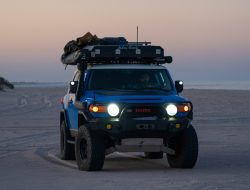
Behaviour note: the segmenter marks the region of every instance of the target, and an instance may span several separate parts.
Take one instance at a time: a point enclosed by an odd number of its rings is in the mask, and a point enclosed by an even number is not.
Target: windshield
[[[166,70],[164,69],[101,69],[93,69],[91,71],[89,81],[87,87],[88,90],[161,90],[168,91],[172,90],[171,81]]]

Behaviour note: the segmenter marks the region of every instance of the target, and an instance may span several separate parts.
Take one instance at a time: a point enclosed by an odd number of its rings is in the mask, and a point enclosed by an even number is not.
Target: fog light
[[[111,124],[107,124],[106,127],[106,129],[110,129],[108,130],[112,129],[112,125]]]
[[[181,124],[177,123],[175,127],[178,129],[181,127]]]

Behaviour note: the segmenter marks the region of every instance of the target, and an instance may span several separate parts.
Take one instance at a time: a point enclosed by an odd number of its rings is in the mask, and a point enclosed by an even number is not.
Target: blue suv
[[[78,68],[74,75],[73,80],[69,83],[69,87],[67,93],[62,100],[62,109],[60,113],[60,158],[66,160],[75,159],[80,170],[91,171],[101,170],[103,166],[106,155],[116,151],[123,152],[144,152],[145,158],[154,159],[162,159],[165,152],[170,167],[177,168],[193,168],[196,162],[198,154],[198,142],[196,133],[191,123],[193,116],[193,107],[191,102],[178,95],[183,89],[183,81],[177,81],[173,82],[167,68],[157,63],[156,59],[149,64],[148,57],[142,61],[141,56],[139,62],[137,55],[133,61],[131,54],[128,60],[124,56],[122,59],[110,60],[106,57],[100,58],[91,63],[91,58],[86,61],[77,61]],[[125,48],[126,55],[128,55],[128,50],[138,53],[137,49],[141,49],[141,54],[143,49],[142,45],[140,46]],[[100,55],[102,51],[107,46],[101,46],[101,51],[91,50]],[[79,56],[86,58],[87,54]],[[120,55],[124,48],[120,48]],[[114,51],[117,55],[117,46]],[[159,53],[156,49],[155,54]],[[79,55],[84,52],[78,52]],[[90,53],[93,60],[93,54]]]

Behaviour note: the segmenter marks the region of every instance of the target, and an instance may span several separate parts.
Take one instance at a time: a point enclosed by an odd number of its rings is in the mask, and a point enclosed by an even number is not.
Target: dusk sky
[[[95,34],[99,37],[114,36],[124,36],[130,41],[136,41],[136,26],[139,25],[139,41],[150,41],[154,44],[160,45],[164,48],[167,55],[172,55],[174,60],[173,64],[167,66],[175,79],[182,79],[186,81],[250,81],[250,0],[188,0],[184,1],[176,0],[101,0],[41,0],[11,0],[5,1],[1,0],[0,7],[0,75],[11,81],[65,82],[71,79],[74,67],[70,67],[65,71],[60,59],[65,44],[69,41],[83,35],[88,31]]]

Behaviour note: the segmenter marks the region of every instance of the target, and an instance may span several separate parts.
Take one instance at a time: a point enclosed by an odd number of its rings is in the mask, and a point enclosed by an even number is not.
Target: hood
[[[182,102],[186,101],[185,99],[179,96],[174,92],[173,91],[169,92],[155,91],[140,92],[132,91],[134,92],[123,91],[125,92],[117,91],[86,91],[85,93],[85,97],[88,97],[81,100],[83,101],[94,102],[92,101],[103,103],[119,102],[126,103],[159,103]]]

